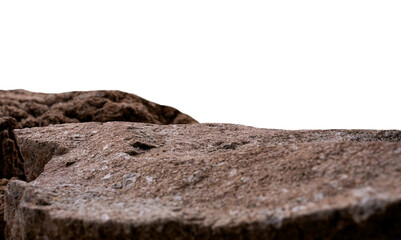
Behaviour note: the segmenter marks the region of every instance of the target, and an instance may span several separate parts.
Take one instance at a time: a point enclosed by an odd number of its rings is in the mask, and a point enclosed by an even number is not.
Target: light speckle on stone
[[[111,174],[109,173],[105,175],[102,179],[102,180],[106,180],[111,178]]]
[[[104,213],[101,215],[101,220],[104,222],[108,221],[110,218],[108,214]]]
[[[147,183],[150,184],[154,181],[154,178],[150,176],[146,176],[145,178]]]
[[[319,192],[317,193],[316,193],[312,196],[314,196],[314,201],[321,201],[324,197],[323,193]]]
[[[230,171],[229,176],[230,177],[232,177],[236,175],[237,173],[237,169],[234,169]]]
[[[133,173],[128,173],[123,176],[123,185],[122,183],[123,188],[129,188],[136,182],[137,178],[137,174]]]

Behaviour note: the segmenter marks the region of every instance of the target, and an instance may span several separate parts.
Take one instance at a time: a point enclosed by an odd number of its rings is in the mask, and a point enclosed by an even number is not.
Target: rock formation
[[[15,130],[15,138],[24,159],[24,171],[29,182],[18,180],[9,181],[5,193],[6,239],[223,239],[401,239],[401,131],[345,130],[291,131],[262,129],[226,124],[162,125],[121,122],[103,123],[76,123]]]
[[[166,106],[159,105],[139,97],[135,95],[119,91],[100,91],[78,92],[70,92],[58,94],[51,94],[37,93],[20,90],[4,91],[0,90],[0,117],[8,116],[13,118],[18,122],[16,128],[46,126],[53,124],[87,122],[96,122],[119,121],[140,122],[160,124],[174,124],[197,123],[194,119],[187,115],[182,113],[176,109]]]
[[[51,124],[72,123],[93,121],[97,122],[118,121],[143,122],[158,124],[171,124],[196,123],[196,120],[187,115],[180,112],[176,109],[166,106],[159,105],[148,101],[135,95],[117,91],[105,91],[73,92],[58,94],[50,94],[36,93],[20,90],[4,91],[0,90],[0,211],[0,240],[4,238],[3,230],[4,228],[3,214],[4,206],[3,195],[4,189],[10,178],[24,180],[26,180],[25,169],[30,169],[27,173],[30,177],[28,181],[37,177],[43,170],[44,165],[53,155],[62,154],[55,144],[51,143],[46,144],[34,142],[31,142],[32,146],[44,150],[43,145],[50,146],[46,151],[35,151],[37,162],[24,161],[15,139],[14,128],[21,128],[43,126],[47,126]],[[32,158],[27,151],[27,160]]]

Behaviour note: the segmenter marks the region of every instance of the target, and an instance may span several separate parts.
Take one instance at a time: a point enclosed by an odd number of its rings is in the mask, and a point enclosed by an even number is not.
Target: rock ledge
[[[401,135],[401,131],[343,130],[288,131],[255,128],[228,124],[161,125],[120,122],[104,123],[82,123],[16,130],[15,135],[26,163],[25,169],[29,183],[17,180],[10,181],[6,190],[5,220],[7,221],[6,236],[10,239],[242,239],[401,239],[401,233]]]

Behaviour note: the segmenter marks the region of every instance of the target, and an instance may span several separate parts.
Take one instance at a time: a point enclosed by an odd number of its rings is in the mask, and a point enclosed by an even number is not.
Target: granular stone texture
[[[185,114],[171,107],[159,105],[139,97],[135,95],[119,91],[99,91],[77,92],[70,92],[58,94],[52,94],[36,93],[23,90],[16,90],[6,91],[0,90],[0,117],[8,116],[14,118],[19,123],[15,126],[19,128],[45,126],[52,124],[72,123],[83,122],[96,122],[119,121],[139,122],[159,124],[177,124],[196,123],[196,120]]]
[[[401,239],[401,131],[345,130],[326,130],[292,131],[261,129],[237,125],[219,124],[166,125],[120,122],[104,123],[86,123],[57,125],[46,127],[15,130],[16,138],[25,161],[25,170],[30,181],[10,180],[5,192],[5,215],[7,239],[220,239]]]

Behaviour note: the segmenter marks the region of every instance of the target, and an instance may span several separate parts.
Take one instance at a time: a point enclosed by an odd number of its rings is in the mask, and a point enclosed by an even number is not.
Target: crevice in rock
[[[30,182],[36,179],[44,170],[46,164],[51,160],[53,156],[56,156],[64,154],[68,151],[66,147],[61,147],[57,142],[40,141],[29,139],[20,140],[21,153],[24,157],[24,167],[27,181]]]
[[[4,214],[4,190],[10,179],[17,179],[26,180],[24,168],[24,160],[19,147],[13,130],[16,127],[17,123],[14,118],[8,117],[2,117],[0,120],[0,240],[5,239],[4,232],[5,227]]]
[[[145,153],[147,151],[151,149],[156,147],[156,146],[146,143],[138,141],[134,142],[135,143],[130,144],[132,148],[133,149],[126,152],[126,153],[130,155],[130,156],[134,156]]]
[[[25,170],[23,165],[24,163],[24,159],[21,153],[20,148],[17,142],[13,129],[10,128],[9,131],[10,139],[14,142],[16,150],[17,150],[18,159],[20,160],[20,163],[18,163],[19,171],[20,169],[21,173],[14,177],[17,177],[21,180],[26,180]],[[20,164],[21,163],[23,164]]]
[[[24,169],[24,159],[21,153],[13,130],[17,124],[13,118],[8,117],[0,118],[0,168],[1,166],[0,174],[0,178],[5,178],[9,179],[13,177],[17,177],[22,180],[26,180]]]
[[[146,151],[147,150],[152,149],[150,148],[155,148],[155,146],[150,144],[145,143],[137,141],[138,142],[134,142],[134,143],[130,145],[135,148],[139,148]]]

